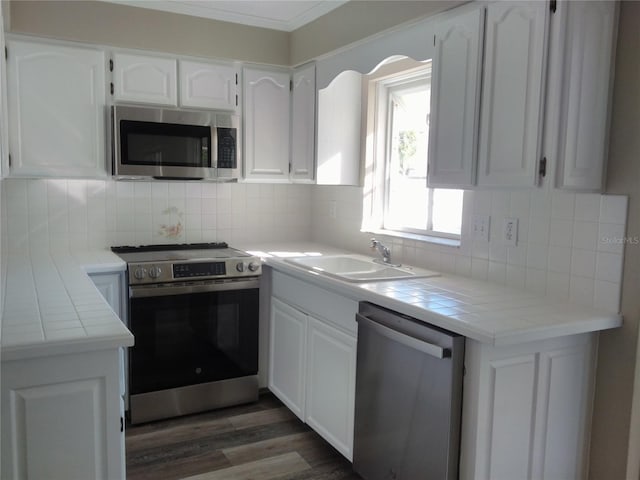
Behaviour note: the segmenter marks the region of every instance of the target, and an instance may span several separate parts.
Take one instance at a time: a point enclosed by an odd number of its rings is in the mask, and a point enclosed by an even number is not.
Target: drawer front
[[[355,336],[357,329],[355,315],[358,309],[358,302],[354,300],[344,297],[293,277],[274,271],[273,275],[272,292],[274,296],[312,316],[323,320]]]

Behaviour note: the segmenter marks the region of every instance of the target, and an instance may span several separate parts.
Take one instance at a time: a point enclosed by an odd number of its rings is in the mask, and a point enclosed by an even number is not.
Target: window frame
[[[367,131],[367,170],[370,181],[366,182],[365,197],[370,193],[368,203],[365,199],[365,216],[363,220],[363,230],[371,232],[448,244],[460,245],[461,235],[433,230],[434,189],[427,186],[427,181],[425,177],[425,188],[427,188],[426,230],[400,226],[389,226],[390,159],[393,109],[391,108],[392,94],[393,90],[423,81],[428,80],[428,87],[431,91],[432,63],[428,62],[420,62],[420,66],[401,70],[384,75],[376,76],[371,75],[365,82],[368,92]]]

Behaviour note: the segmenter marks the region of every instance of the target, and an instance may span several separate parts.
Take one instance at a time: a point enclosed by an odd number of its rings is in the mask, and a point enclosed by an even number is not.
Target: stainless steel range
[[[258,400],[258,335],[260,259],[221,243],[176,245],[153,245],[137,247],[112,247],[113,251],[127,262],[128,292],[128,325],[135,338],[135,346],[130,348],[128,359],[129,414],[132,424]]]

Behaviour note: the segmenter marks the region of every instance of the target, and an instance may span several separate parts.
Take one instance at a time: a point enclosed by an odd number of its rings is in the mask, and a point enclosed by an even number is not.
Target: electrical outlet
[[[473,229],[472,233],[474,238],[480,240],[489,242],[490,215],[481,215],[477,214],[473,216]]]
[[[335,200],[331,200],[330,202],[329,200],[329,216],[330,218],[335,219],[337,216],[337,205]]]
[[[512,246],[517,246],[518,218],[504,218],[503,231],[503,240],[505,245]]]

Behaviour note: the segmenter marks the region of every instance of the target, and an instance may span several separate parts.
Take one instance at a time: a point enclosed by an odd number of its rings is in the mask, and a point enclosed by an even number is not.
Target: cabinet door
[[[305,371],[307,316],[286,304],[272,297],[271,302],[270,329],[269,387],[272,392],[290,409],[304,422],[305,381]]]
[[[8,46],[7,76],[11,166],[11,173],[15,175],[36,176],[91,177],[106,176],[105,159],[105,89],[104,84],[105,76],[104,53],[95,50],[33,42],[9,41]]]
[[[121,273],[107,273],[105,274],[91,274],[90,277],[101,294],[119,318],[123,319],[123,301],[122,294]]]
[[[120,364],[117,349],[76,354],[60,355],[24,360],[2,362],[2,418],[13,419],[2,423],[2,446],[1,479],[124,479],[125,475],[123,421],[119,379]]]
[[[293,73],[292,94],[292,115],[291,138],[291,172],[290,176],[293,181],[312,181],[314,176],[315,136],[315,100],[316,96],[315,81],[315,65],[310,65]]]
[[[358,185],[360,178],[359,171],[361,151],[361,115],[362,75],[353,71],[345,71],[336,77],[327,88],[318,91],[317,156],[317,162],[316,183],[327,185]]]
[[[288,72],[280,72],[250,68],[245,68],[243,76],[244,96],[244,106],[245,178],[250,179],[269,179],[283,181],[287,181],[289,176],[290,142],[290,76]]]
[[[608,141],[609,105],[615,32],[617,21],[617,2],[609,1],[568,1],[560,3],[560,14],[565,17],[564,71],[562,75],[562,105],[559,150],[559,164],[558,186],[574,189],[591,190],[601,190],[603,186],[603,175]]]
[[[113,76],[114,92],[113,97],[116,102],[132,102],[172,106],[177,106],[177,63],[175,59],[118,53],[114,55],[114,67]]]
[[[232,65],[213,64],[180,60],[179,64],[180,84],[180,105],[184,107],[192,107],[212,109],[233,110],[237,107],[237,83],[238,73],[236,68]]]
[[[430,187],[467,187],[473,185],[475,178],[476,154],[480,90],[481,56],[484,9],[477,9],[436,25],[435,40],[435,53],[432,63],[431,109],[429,135],[429,158],[428,181]]]
[[[465,354],[465,368],[460,473],[460,479],[574,479],[585,478],[594,374],[597,334],[582,334],[517,345],[497,347],[467,340]]]
[[[536,185],[540,146],[546,52],[546,43],[549,2],[527,1],[519,2],[505,1],[490,3],[487,8],[484,76],[480,136],[478,185],[491,186],[519,187]]]
[[[308,343],[306,409],[306,422],[351,462],[353,453],[353,439],[355,392],[356,339],[345,334],[321,321],[309,316],[308,331]]]

